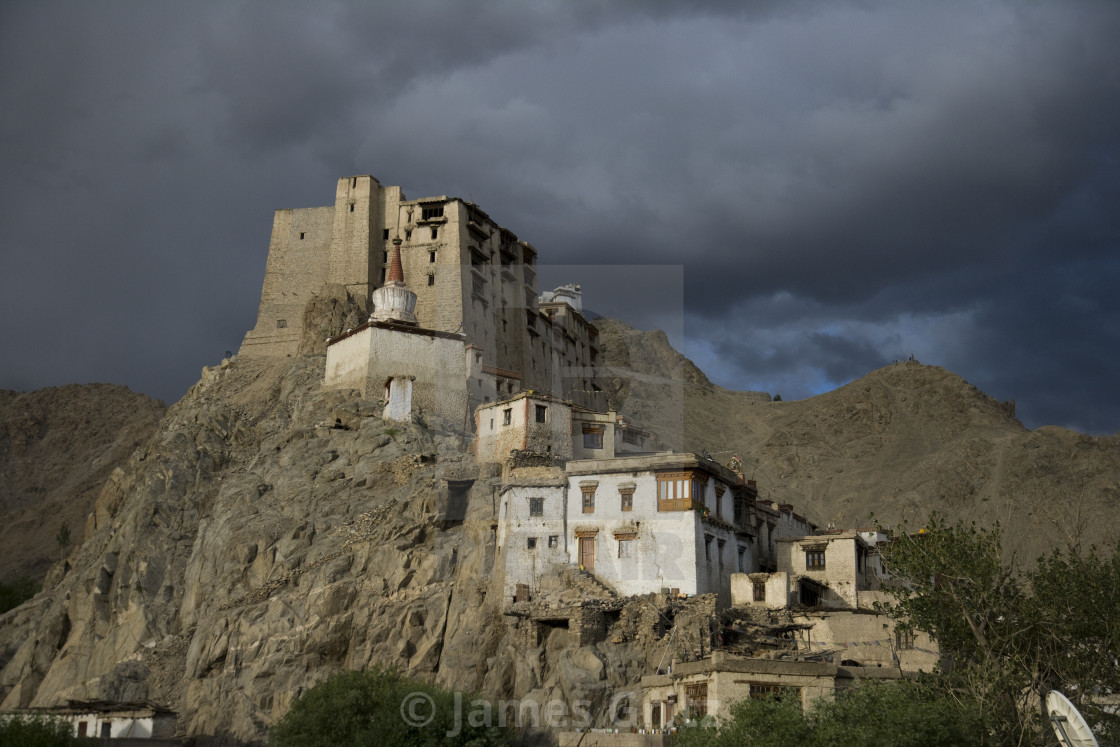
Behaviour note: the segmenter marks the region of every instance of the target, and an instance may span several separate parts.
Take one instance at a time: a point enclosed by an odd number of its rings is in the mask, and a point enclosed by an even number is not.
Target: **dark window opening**
[[[444,206],[440,205],[439,206],[425,207],[422,208],[422,220],[429,220],[434,218],[443,217],[444,213]]]
[[[753,601],[758,602],[762,602],[766,600],[765,587],[765,582],[757,581],[753,583]]]
[[[545,423],[546,419],[547,407],[543,405],[535,405],[535,415],[537,423]]]
[[[432,250],[433,251],[429,251],[429,262],[431,263],[435,263],[436,261],[436,251]]]
[[[527,541],[527,549],[535,549],[537,542],[537,537],[530,537]]]
[[[412,232],[411,229],[409,229],[405,231],[405,239],[406,241],[411,239]]]
[[[389,229],[385,228],[387,229],[383,229],[383,240],[388,240],[389,238]]]
[[[278,320],[277,321],[277,328],[281,329],[287,327],[287,323],[285,319],[280,319]]]
[[[530,516],[537,517],[543,517],[543,498],[539,497],[534,497],[529,499],[530,511]]]
[[[433,227],[432,229],[431,227],[431,239],[435,241],[438,237],[438,228]]]
[[[510,425],[512,418],[512,409],[504,409],[503,412],[503,425]]]
[[[435,278],[434,274],[428,274],[427,279],[427,285],[430,286],[434,286],[435,284]]]
[[[350,203],[349,207],[349,211],[352,212],[354,212],[355,207],[354,203]]]
[[[550,535],[548,538],[548,548],[554,548],[558,546],[558,535]]]
[[[300,232],[299,237],[300,240],[304,240],[305,238],[305,232]]]

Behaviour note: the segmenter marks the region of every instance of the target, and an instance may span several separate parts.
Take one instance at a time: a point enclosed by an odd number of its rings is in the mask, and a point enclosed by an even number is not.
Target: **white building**
[[[592,413],[551,398],[524,392],[510,399],[477,408],[476,461],[505,464],[500,495],[497,539],[505,570],[505,591],[511,600],[519,587],[531,596],[539,591],[543,581],[565,567],[581,567],[621,595],[645,594],[668,588],[688,595],[717,593],[723,606],[731,603],[731,576],[774,565],[777,537],[813,531],[812,525],[786,508],[759,501],[755,483],[706,457],[672,452],[618,452],[648,443],[648,434],[610,413]],[[519,452],[535,455],[536,459],[520,459]]]

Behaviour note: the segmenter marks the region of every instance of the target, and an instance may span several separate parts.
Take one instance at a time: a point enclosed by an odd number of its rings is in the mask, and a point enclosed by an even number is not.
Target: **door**
[[[595,537],[581,537],[579,540],[579,552],[580,564],[585,571],[593,572],[595,565]]]

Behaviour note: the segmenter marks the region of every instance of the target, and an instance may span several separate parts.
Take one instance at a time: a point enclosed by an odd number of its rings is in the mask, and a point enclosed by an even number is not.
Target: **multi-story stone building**
[[[345,287],[352,295],[369,302],[373,290],[385,285],[395,239],[399,238],[404,284],[416,295],[415,316],[419,328],[463,336],[467,347],[464,364],[470,407],[527,389],[552,393],[583,406],[603,409],[604,404],[594,377],[599,350],[597,332],[582,315],[579,286],[566,286],[546,295],[544,304],[538,302],[537,253],[534,247],[491,219],[479,206],[456,197],[438,196],[408,201],[399,186],[382,186],[373,176],[349,176],[338,180],[334,206],[276,210],[257,321],[241,343],[240,356],[291,356],[298,350],[303,310],[308,301],[328,285]]]
[[[674,589],[685,595],[716,593],[723,607],[731,603],[731,574],[752,572],[773,565],[777,539],[787,534],[803,536],[816,528],[791,512],[759,499],[756,485],[731,469],[697,454],[644,450],[657,447],[647,435],[613,413],[593,413],[552,398],[523,393],[510,399],[477,408],[476,461],[504,464],[496,540],[503,560],[506,593],[511,600],[519,588],[532,596],[541,588],[542,582],[564,568],[579,567],[624,596]]]

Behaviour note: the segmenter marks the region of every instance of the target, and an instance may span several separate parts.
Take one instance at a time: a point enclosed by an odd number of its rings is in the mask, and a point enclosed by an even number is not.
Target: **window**
[[[300,232],[299,237],[300,240],[304,240],[306,235],[305,232]]]
[[[618,556],[620,558],[628,558],[632,557],[632,547],[633,539],[621,539],[617,542],[619,543]]]
[[[694,493],[697,487],[702,484],[699,480],[694,479],[691,472],[677,472],[673,473],[661,473],[657,475],[658,483],[658,511],[677,510],[686,510],[693,507],[693,499],[702,496]]]
[[[351,186],[352,188],[356,187],[357,178],[356,177],[352,177],[352,182]]]
[[[435,218],[443,217],[444,213],[444,205],[439,205],[437,206],[428,206],[422,207],[422,220],[429,220]]]
[[[383,262],[388,262],[389,260],[389,252],[386,250],[387,251],[383,251]]]
[[[278,329],[282,329],[287,327],[287,323],[285,319],[281,319],[277,320],[277,327]]]
[[[595,487],[581,487],[582,495],[582,513],[593,513],[595,509]]]
[[[411,239],[412,231],[411,229],[407,229],[405,232],[405,239],[406,241]]]
[[[621,511],[631,511],[633,508],[633,496],[636,489],[632,487],[620,488],[620,493]]]
[[[354,212],[355,207],[354,203],[350,203],[349,207],[349,211],[352,212]]]
[[[438,228],[434,227],[432,228],[431,229],[431,239],[435,241],[438,237]]]
[[[383,267],[380,272],[380,281],[383,285],[384,284],[386,279],[386,269]]]
[[[765,587],[765,583],[760,581],[755,581],[753,584],[753,601],[758,602],[762,602],[766,600]]]
[[[800,702],[801,687],[790,687],[767,683],[750,683],[749,688],[750,698],[758,700],[762,700],[772,698],[776,700],[782,700],[788,697],[796,698]]]
[[[537,423],[545,423],[546,421],[547,407],[543,405],[535,405],[535,418]]]
[[[537,517],[543,516],[543,498],[539,497],[533,497],[529,499],[530,511],[530,516]]]
[[[510,425],[512,418],[512,407],[507,409],[503,410],[503,425]]]
[[[707,682],[702,683],[690,684],[685,685],[685,693],[688,711],[699,717],[704,717],[707,713]]]
[[[558,535],[550,535],[548,538],[548,548],[554,548],[558,546]]]
[[[385,228],[387,229],[383,229],[382,236],[383,234],[383,240],[387,241],[388,239],[389,241],[389,229]]]
[[[536,548],[537,542],[537,537],[530,537],[527,541],[527,548],[531,550]]]
[[[434,251],[429,251],[429,262],[431,263],[435,263],[436,261],[436,251],[432,250]]]
[[[429,273],[427,277],[427,285],[430,287],[435,285],[435,277],[433,273]]]
[[[747,548],[743,546],[738,546],[738,572],[747,572]]]
[[[816,549],[806,550],[806,569],[813,571],[825,570],[825,548],[814,548]]]
[[[604,428],[596,426],[583,426],[583,444],[585,449],[603,449],[603,436]]]
[[[711,535],[705,535],[705,559],[709,564],[712,559],[712,546],[714,537]]]
[[[900,628],[896,628],[895,632],[896,646],[897,650],[911,650],[914,648],[913,635],[911,631]]]

